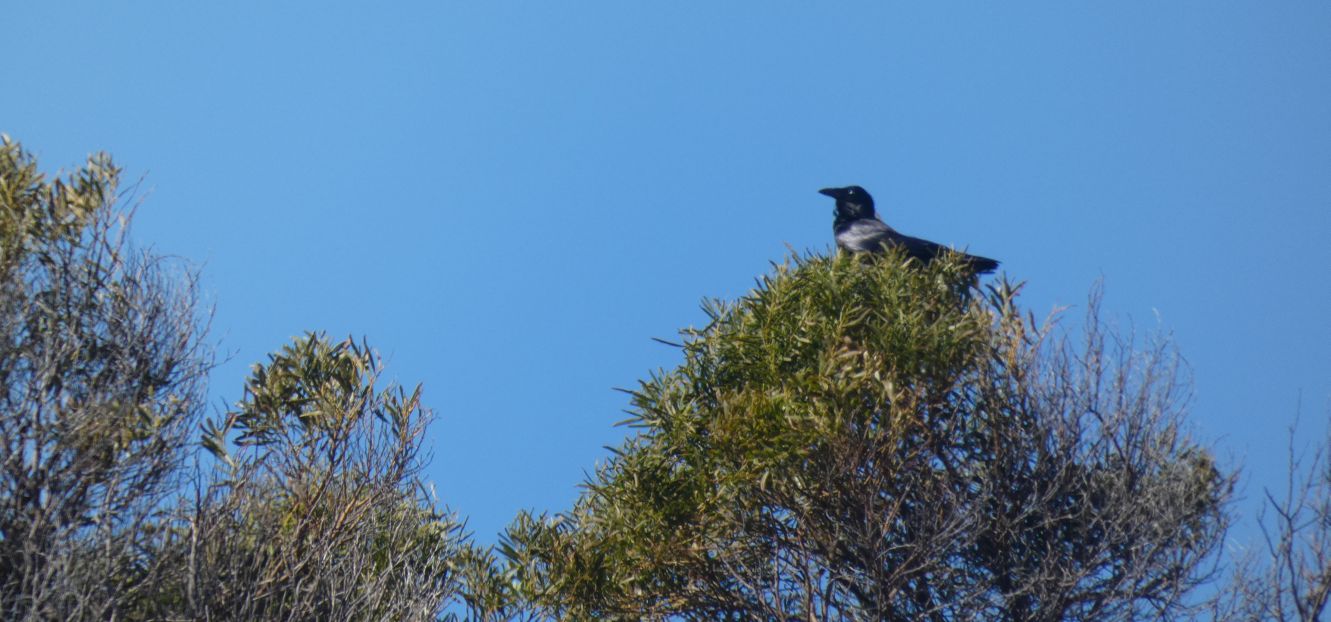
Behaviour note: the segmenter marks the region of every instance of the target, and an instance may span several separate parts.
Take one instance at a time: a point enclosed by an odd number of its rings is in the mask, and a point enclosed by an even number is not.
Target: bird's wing
[[[902,246],[906,249],[908,255],[921,260],[922,262],[927,263],[942,253],[946,247],[931,241],[920,238],[898,234],[896,243]]]
[[[897,243],[905,247],[909,255],[927,263],[947,250],[952,250],[962,256],[972,267],[976,272],[983,273],[993,272],[1000,263],[995,260],[962,252],[928,240],[897,234]]]

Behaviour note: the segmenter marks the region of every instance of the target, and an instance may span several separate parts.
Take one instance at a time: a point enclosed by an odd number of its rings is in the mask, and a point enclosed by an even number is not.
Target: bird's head
[[[852,185],[838,188],[825,188],[817,191],[836,200],[835,216],[838,221],[849,221],[875,217],[874,203],[870,194],[861,187]]]

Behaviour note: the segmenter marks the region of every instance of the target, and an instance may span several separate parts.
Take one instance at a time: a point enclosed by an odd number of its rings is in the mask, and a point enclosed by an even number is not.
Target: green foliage
[[[1228,482],[1178,430],[1179,405],[1165,359],[1157,355],[1138,370],[1129,355],[1112,368],[1045,343],[1048,331],[1016,311],[1015,288],[1001,281],[985,300],[975,300],[965,265],[950,258],[923,268],[894,254],[879,261],[840,255],[802,258],[777,267],[750,295],[735,303],[707,302],[708,326],[684,332],[683,363],[672,371],[656,374],[632,392],[632,425],[640,430],[596,474],[572,512],[553,518],[519,516],[503,542],[513,596],[556,618],[815,619],[1128,619],[1149,607],[1173,612],[1222,529]],[[1116,390],[1094,389],[1107,378]]]
[[[163,548],[163,554],[179,561],[184,571],[156,602],[186,602],[185,615],[191,618],[254,619],[435,620],[457,589],[453,568],[466,543],[459,523],[436,506],[419,478],[418,448],[431,415],[421,407],[419,385],[409,393],[394,384],[379,389],[380,364],[369,346],[349,340],[336,342],[313,332],[280,349],[263,365],[256,365],[246,385],[245,396],[234,410],[203,426],[203,446],[220,460],[218,477],[182,513],[182,528]]]
[[[832,259],[813,259],[811,265],[777,266],[776,275],[764,278],[752,296],[732,306],[714,300],[703,306],[711,323],[701,331],[685,331],[684,362],[678,369],[645,382],[632,394],[635,416],[628,424],[646,429],[636,443],[649,448],[621,461],[648,460],[643,468],[669,478],[693,479],[685,473],[706,473],[706,490],[716,489],[728,501],[756,486],[765,488],[775,471],[808,461],[828,439],[845,430],[872,435],[890,443],[912,434],[914,405],[933,392],[945,391],[969,372],[986,341],[987,317],[968,311],[964,300],[955,293],[969,278],[954,265],[939,271],[863,269],[857,258],[842,256]]]
[[[56,179],[48,183],[38,168],[35,159],[6,135],[0,135],[0,251],[0,268],[8,269],[19,263],[28,252],[41,252],[53,244],[79,238],[97,213],[115,202],[120,171],[106,154],[100,153],[89,157],[85,166],[67,179]]]
[[[204,446],[218,458],[231,461],[224,438],[233,428],[239,432],[238,445],[268,445],[285,440],[295,440],[297,445],[308,448],[343,437],[365,417],[376,417],[397,438],[406,438],[421,407],[419,384],[408,397],[402,387],[391,386],[376,395],[375,378],[379,365],[374,354],[367,344],[346,340],[335,343],[320,334],[307,334],[270,357],[268,365],[256,365],[245,386],[246,398],[224,422],[209,421],[205,426]]]

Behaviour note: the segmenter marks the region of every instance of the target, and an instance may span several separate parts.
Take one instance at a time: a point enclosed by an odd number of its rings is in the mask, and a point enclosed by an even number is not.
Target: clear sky
[[[858,183],[873,192],[887,221],[903,231],[1001,259],[1009,275],[1029,282],[1024,304],[1041,316],[1057,305],[1082,303],[1095,280],[1104,279],[1107,309],[1127,325],[1172,330],[1195,376],[1194,424],[1229,463],[1246,469],[1244,513],[1251,514],[1262,487],[1281,485],[1286,429],[1300,408],[1310,442],[1324,429],[1331,392],[1331,2],[1067,2],[1018,3],[608,2],[335,3],[323,2],[10,2],[0,23],[0,129],[26,144],[47,170],[75,168],[89,151],[109,150],[149,194],[137,218],[137,240],[200,262],[215,310],[214,335],[230,358],[214,373],[211,395],[218,406],[237,400],[249,366],[307,329],[364,336],[387,357],[392,378],[425,386],[425,401],[438,412],[428,473],[443,501],[468,518],[480,541],[491,541],[519,508],[558,510],[569,506],[583,477],[624,436],[621,388],[679,360],[677,351],[650,341],[701,321],[700,298],[741,296],[788,249],[829,249],[832,204],[820,187]]]

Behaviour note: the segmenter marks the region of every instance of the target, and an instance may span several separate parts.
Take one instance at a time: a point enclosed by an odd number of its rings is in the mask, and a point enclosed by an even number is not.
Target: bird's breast
[[[889,227],[877,219],[861,219],[834,227],[835,238],[838,245],[844,249],[861,252],[876,252],[880,250],[883,244],[893,244],[895,232]]]

